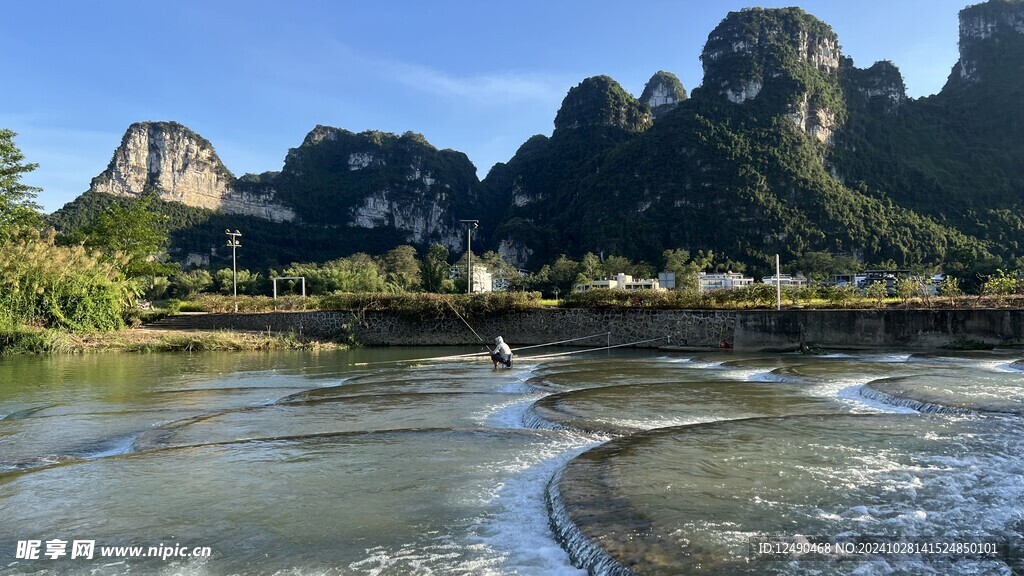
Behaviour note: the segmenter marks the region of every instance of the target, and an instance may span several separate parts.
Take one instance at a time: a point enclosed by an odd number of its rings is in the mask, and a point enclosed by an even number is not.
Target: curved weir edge
[[[559,486],[563,472],[559,470],[552,476],[545,491],[545,501],[549,518],[549,525],[556,540],[567,553],[575,566],[587,570],[588,574],[606,576],[636,576],[635,572],[618,562],[602,548],[581,532],[574,522],[570,519],[560,492]]]

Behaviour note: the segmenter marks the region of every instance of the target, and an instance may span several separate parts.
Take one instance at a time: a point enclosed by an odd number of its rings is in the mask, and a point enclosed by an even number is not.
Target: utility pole
[[[238,312],[237,295],[237,259],[236,252],[241,246],[239,239],[242,234],[237,229],[233,232],[228,229],[225,232],[228,237],[227,246],[232,248],[233,269],[233,285],[234,307],[236,313]]]
[[[460,220],[460,222],[466,224],[467,228],[467,294],[471,294],[473,282],[472,267],[471,235],[471,230],[478,228],[479,220]]]

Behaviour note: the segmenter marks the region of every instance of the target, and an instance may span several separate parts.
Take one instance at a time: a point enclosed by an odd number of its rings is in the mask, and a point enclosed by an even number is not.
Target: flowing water
[[[301,352],[62,356],[0,359],[0,573],[161,574],[586,574],[788,573],[809,574],[1009,574],[1020,569],[1020,535],[1024,527],[1024,424],[1024,372],[1012,353],[947,355],[879,354],[830,356],[698,354],[622,350],[535,360],[520,358],[513,370],[492,371],[487,359],[421,360],[454,353],[452,349],[392,348],[313,353]],[[999,553],[959,557],[900,554],[785,557],[754,553],[758,542],[845,541],[906,542],[946,540],[997,544]],[[100,547],[210,547],[204,558],[135,558]],[[74,540],[95,541],[94,559],[69,557]],[[18,542],[42,541],[40,559],[18,558]],[[46,558],[47,540],[69,541],[67,555]]]

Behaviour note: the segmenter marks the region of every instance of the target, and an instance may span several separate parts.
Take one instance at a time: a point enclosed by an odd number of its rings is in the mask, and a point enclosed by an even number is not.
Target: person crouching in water
[[[497,370],[499,362],[506,368],[512,368],[513,355],[511,350],[500,335],[494,340],[495,347],[491,353],[491,358],[494,364],[494,369]]]

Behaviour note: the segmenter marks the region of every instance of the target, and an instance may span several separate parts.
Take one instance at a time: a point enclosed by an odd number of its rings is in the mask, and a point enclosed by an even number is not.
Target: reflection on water
[[[797,566],[759,562],[757,572],[736,558],[749,535],[872,534],[924,538],[941,534],[1011,538],[1020,531],[1022,479],[1018,422],[1023,374],[1006,354],[918,355],[745,356],[727,353],[670,355],[655,351],[625,351],[533,360],[524,357],[512,371],[493,371],[487,360],[422,360],[476,350],[390,348],[314,353],[305,352],[118,355],[0,359],[0,565],[12,572],[89,573],[580,574],[582,568],[670,574],[721,571],[740,573],[835,573],[835,565],[803,561]],[[213,557],[202,560],[20,560],[13,557],[17,540],[90,539],[106,545],[179,543],[213,548]],[[947,573],[941,562],[917,558],[899,565],[898,573]],[[970,414],[920,415],[925,406],[957,408]],[[974,563],[974,573],[1003,573],[1006,563]],[[886,573],[867,562],[863,574]]]

